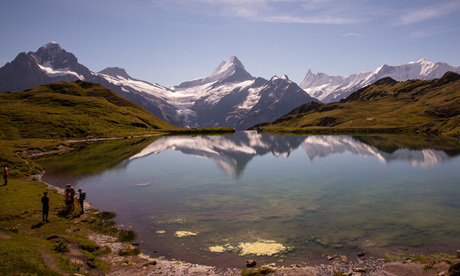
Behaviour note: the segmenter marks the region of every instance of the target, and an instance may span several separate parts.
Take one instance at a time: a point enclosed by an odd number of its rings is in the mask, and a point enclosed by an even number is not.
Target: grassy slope
[[[111,90],[100,85],[81,81],[72,83],[62,82],[44,85],[24,92],[12,92],[0,94],[0,123],[2,127],[0,134],[0,139],[39,138],[84,138],[88,136],[106,137],[113,136],[127,136],[135,134],[144,134],[151,131],[173,129],[177,128],[162,121],[139,106],[123,98]]]
[[[345,100],[339,103],[320,104],[314,103],[308,103],[297,108],[268,125],[263,127],[266,131],[306,131],[319,132],[326,130],[333,132],[350,132],[362,130],[367,131],[386,132],[407,131],[437,133],[456,137],[460,137],[460,76],[449,72],[442,78],[430,81],[412,80],[404,82],[397,82],[389,78],[383,79],[352,94]]]

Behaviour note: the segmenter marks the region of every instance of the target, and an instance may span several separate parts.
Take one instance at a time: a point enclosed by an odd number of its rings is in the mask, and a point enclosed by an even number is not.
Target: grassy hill
[[[390,78],[385,78],[355,92],[341,102],[324,104],[312,102],[302,105],[271,123],[260,126],[264,131],[281,132],[326,133],[342,133],[365,132],[381,133],[392,132],[422,132],[460,137],[460,75],[448,71],[442,78],[429,81],[413,80],[398,82]]]
[[[124,136],[136,134],[144,134],[152,131],[173,129],[177,128],[162,121],[138,105],[125,99],[106,87],[97,84],[81,81],[77,81],[72,83],[64,82],[49,84],[21,92],[9,92],[0,94],[0,122],[1,126],[0,139],[37,138],[84,138],[88,136],[106,137],[113,136]]]

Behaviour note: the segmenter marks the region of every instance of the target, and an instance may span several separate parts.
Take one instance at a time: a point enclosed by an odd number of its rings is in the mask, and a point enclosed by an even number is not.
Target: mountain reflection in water
[[[311,161],[333,154],[342,153],[349,153],[361,156],[373,156],[382,162],[386,163],[397,160],[408,162],[415,166],[427,167],[451,158],[444,151],[431,149],[412,150],[404,148],[398,149],[392,152],[385,152],[350,136],[283,136],[259,134],[254,131],[239,132],[229,136],[208,136],[190,137],[182,136],[161,138],[152,143],[137,154],[128,159],[132,160],[168,150],[176,150],[180,152],[210,159],[229,175],[239,176],[253,157],[271,153],[275,156],[287,157],[300,146],[304,149]]]

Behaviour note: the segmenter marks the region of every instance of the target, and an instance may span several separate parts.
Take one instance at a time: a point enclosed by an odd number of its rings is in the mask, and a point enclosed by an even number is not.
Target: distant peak
[[[54,49],[56,48],[61,49],[60,45],[56,42],[55,41],[51,41],[49,42],[40,48],[45,49]]]
[[[108,67],[98,73],[108,75],[115,77],[121,77],[127,79],[131,79],[131,78],[123,68],[115,67]]]
[[[274,75],[270,80],[270,81],[274,81],[279,79],[280,78],[276,75]]]
[[[285,80],[289,80],[288,76],[285,74],[283,74],[281,78],[281,79]]]
[[[241,63],[241,61],[235,56],[231,56],[227,62],[234,63],[242,64]]]
[[[227,68],[231,67],[240,68],[244,68],[243,64],[241,62],[236,56],[231,56],[227,61],[223,61],[220,65],[216,70],[220,68]]]

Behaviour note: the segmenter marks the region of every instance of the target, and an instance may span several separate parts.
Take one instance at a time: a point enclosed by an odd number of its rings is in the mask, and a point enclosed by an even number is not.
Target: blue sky
[[[362,71],[372,71],[383,64],[397,65],[424,58],[430,61],[442,61],[454,66],[460,66],[460,0],[429,1],[423,0],[255,0],[251,1],[237,0],[26,0],[0,0],[0,67],[14,59],[19,52],[35,51],[47,42],[56,41],[66,50],[76,55],[80,62],[93,71],[115,66],[124,68],[132,77],[167,86],[177,85],[182,82],[209,75],[219,64],[234,55],[240,59],[249,73],[256,77],[270,78],[274,75],[288,75],[290,79],[300,84],[308,70],[343,76]]]

